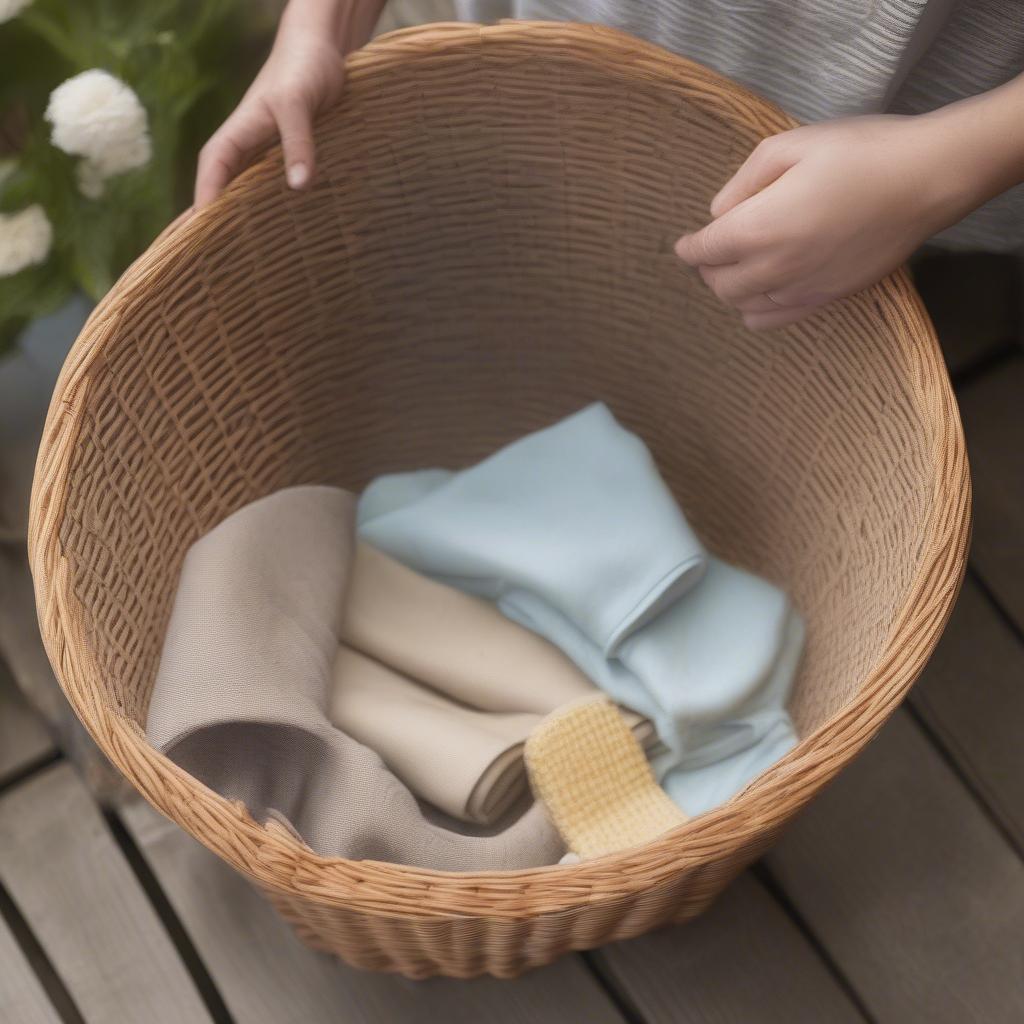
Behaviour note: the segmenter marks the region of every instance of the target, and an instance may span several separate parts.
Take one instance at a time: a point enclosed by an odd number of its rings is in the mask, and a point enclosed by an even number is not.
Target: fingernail
[[[289,186],[294,189],[302,188],[308,182],[308,167],[302,162],[290,165],[287,170],[287,181]]]

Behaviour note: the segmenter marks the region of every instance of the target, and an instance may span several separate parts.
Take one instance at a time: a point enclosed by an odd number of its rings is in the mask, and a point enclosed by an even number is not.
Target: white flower
[[[52,92],[44,118],[52,124],[51,142],[65,152],[85,158],[78,169],[79,186],[84,195],[95,198],[102,194],[105,179],[143,165],[149,161],[151,153],[147,114],[134,91],[118,78],[100,69],[91,69],[68,79]]]
[[[49,253],[52,242],[53,232],[51,224],[42,206],[35,204],[12,214],[0,214],[0,277],[11,276],[26,268],[43,262]]]
[[[0,0],[0,23],[8,21],[15,17],[33,1],[31,0]]]

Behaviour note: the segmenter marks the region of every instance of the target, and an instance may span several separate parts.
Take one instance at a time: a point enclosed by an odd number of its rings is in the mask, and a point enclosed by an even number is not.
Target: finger
[[[198,162],[194,192],[194,208],[198,210],[209,204],[223,189],[235,175],[239,160],[237,152],[228,139],[224,138],[218,139],[214,136],[201,151]]]
[[[722,302],[744,308],[744,303],[755,298],[762,298],[772,283],[777,282],[777,277],[772,281],[762,269],[749,267],[745,262],[720,266],[699,266],[700,276]]]
[[[740,219],[728,216],[713,220],[703,228],[694,233],[682,236],[675,244],[675,252],[680,259],[692,266],[720,266],[739,262],[744,253],[744,237],[740,229],[741,225]]]
[[[720,217],[776,180],[797,162],[795,149],[792,144],[791,133],[787,132],[762,140],[753,150],[742,165],[711,201],[710,210],[713,217]]]
[[[253,152],[269,141],[273,132],[273,121],[256,110],[244,104],[236,109],[203,147],[200,153],[197,169],[194,203],[197,210],[211,202],[243,168]]]
[[[299,98],[289,98],[280,101],[273,109],[280,134],[288,184],[292,189],[303,189],[311,183],[315,165],[315,151],[312,132],[312,114],[308,104]]]

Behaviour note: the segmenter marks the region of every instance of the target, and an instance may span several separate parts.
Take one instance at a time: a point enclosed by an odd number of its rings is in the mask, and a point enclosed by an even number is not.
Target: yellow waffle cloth
[[[644,844],[688,820],[656,782],[643,750],[614,704],[603,693],[572,701],[543,719],[526,741],[524,754],[532,788],[571,852],[583,860]]]

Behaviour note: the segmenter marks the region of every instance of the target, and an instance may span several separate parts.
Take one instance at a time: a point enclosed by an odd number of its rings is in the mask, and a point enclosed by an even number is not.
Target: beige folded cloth
[[[389,768],[419,796],[455,818],[487,824],[500,820],[529,790],[522,758],[523,741],[542,718],[536,714],[519,712],[486,712],[454,702],[358,652],[342,646],[335,664],[335,683],[328,717],[347,733],[378,752]]]
[[[286,819],[312,848],[321,854],[396,862],[452,871],[516,869],[555,863],[565,848],[538,804],[498,830],[474,829],[424,809],[374,752],[332,725],[327,717],[353,550],[354,502],[347,492],[327,487],[298,487],[274,493],[235,512],[189,548],[184,561],[148,713],[147,734],[153,744],[214,790],[245,803],[258,820]]]
[[[455,818],[484,825],[496,823],[529,791],[521,752],[526,738],[547,714],[567,703],[596,693],[594,685],[553,645],[505,617],[494,605],[423,577],[368,545],[358,543],[342,626],[343,645],[336,661],[329,717],[335,725],[379,753],[390,769],[418,795]],[[625,713],[643,743],[655,740],[653,727],[633,712]]]
[[[586,859],[641,845],[686,821],[687,817],[659,786],[637,740],[609,698],[602,694],[577,700],[553,713],[532,733],[525,746],[525,759],[534,793],[545,808],[572,853]]]
[[[357,542],[352,579],[342,624],[343,640],[350,646],[466,705],[494,712],[534,712],[543,716],[565,703],[596,692],[594,684],[554,645],[504,616],[493,604],[422,576],[364,542]]]

